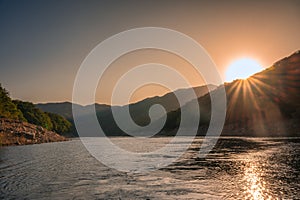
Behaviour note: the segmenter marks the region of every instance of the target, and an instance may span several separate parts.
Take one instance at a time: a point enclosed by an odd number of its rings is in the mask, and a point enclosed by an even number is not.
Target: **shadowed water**
[[[0,147],[0,199],[114,199],[249,199],[297,199],[300,195],[300,138],[221,138],[212,152],[206,158],[198,159],[198,153],[202,138],[197,138],[187,152],[171,165],[162,169],[142,174],[119,172],[103,165],[89,154],[79,140],[60,143],[52,143],[36,145],[5,147]],[[161,147],[171,138],[153,138],[146,143],[140,142],[134,142],[135,138],[112,138],[113,142],[125,149],[136,151],[146,148],[153,149]]]

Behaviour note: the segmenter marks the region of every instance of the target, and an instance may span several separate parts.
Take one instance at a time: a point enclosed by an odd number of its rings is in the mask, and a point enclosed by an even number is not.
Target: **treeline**
[[[18,100],[12,100],[9,95],[9,92],[4,88],[0,85],[0,117],[12,119],[19,120],[37,125],[41,126],[49,130],[56,132],[60,134],[66,133],[71,131],[72,124],[63,117],[57,114],[45,112],[36,107],[33,103],[29,102],[25,102]]]

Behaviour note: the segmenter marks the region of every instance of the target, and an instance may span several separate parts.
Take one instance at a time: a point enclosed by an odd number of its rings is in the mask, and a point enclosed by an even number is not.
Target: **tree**
[[[30,102],[24,102],[19,100],[15,100],[12,102],[16,104],[18,109],[21,110],[21,111],[28,122],[33,124],[41,126],[49,130],[52,130],[53,126],[50,118],[48,115],[38,108],[36,108],[34,104]]]
[[[51,122],[53,126],[52,130],[55,132],[62,134],[63,133],[70,132],[71,130],[72,124],[63,117],[57,114],[51,113],[47,113],[46,111],[46,113],[50,118]]]
[[[12,101],[7,90],[0,85],[0,117],[10,118],[11,119],[15,119],[19,120],[26,121],[22,113]]]

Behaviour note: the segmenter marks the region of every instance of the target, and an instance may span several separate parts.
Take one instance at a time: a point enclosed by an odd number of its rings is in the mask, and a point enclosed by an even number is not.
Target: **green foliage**
[[[61,134],[63,133],[70,132],[71,130],[72,124],[63,117],[57,114],[51,113],[45,113],[50,117],[51,121],[51,122],[53,126],[52,130],[56,132]]]
[[[29,102],[25,102],[18,100],[13,100],[9,96],[8,91],[4,88],[2,88],[0,83],[0,117],[19,120],[26,121],[33,124],[44,127],[45,128],[54,131],[58,133],[63,133],[71,131],[72,124],[63,117],[57,114],[43,112],[42,110],[36,107],[33,103]]]
[[[51,120],[49,116],[41,110],[37,108],[36,108],[34,104],[30,102],[25,102],[17,100],[12,101],[17,105],[17,107],[23,114],[23,115],[27,120],[30,123],[41,126],[49,130],[52,130],[53,126]]]
[[[6,89],[1,87],[1,83],[0,86],[0,117],[3,117],[13,119],[21,120],[26,121],[22,114],[22,113],[12,101],[7,90]]]

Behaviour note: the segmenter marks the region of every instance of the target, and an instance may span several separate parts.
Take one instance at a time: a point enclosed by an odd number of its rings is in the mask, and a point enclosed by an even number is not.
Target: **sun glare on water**
[[[225,80],[226,82],[230,82],[236,79],[246,79],[250,76],[262,70],[263,69],[261,65],[256,61],[252,59],[248,58],[243,58],[236,60],[229,65],[226,71],[225,77],[226,76]]]

